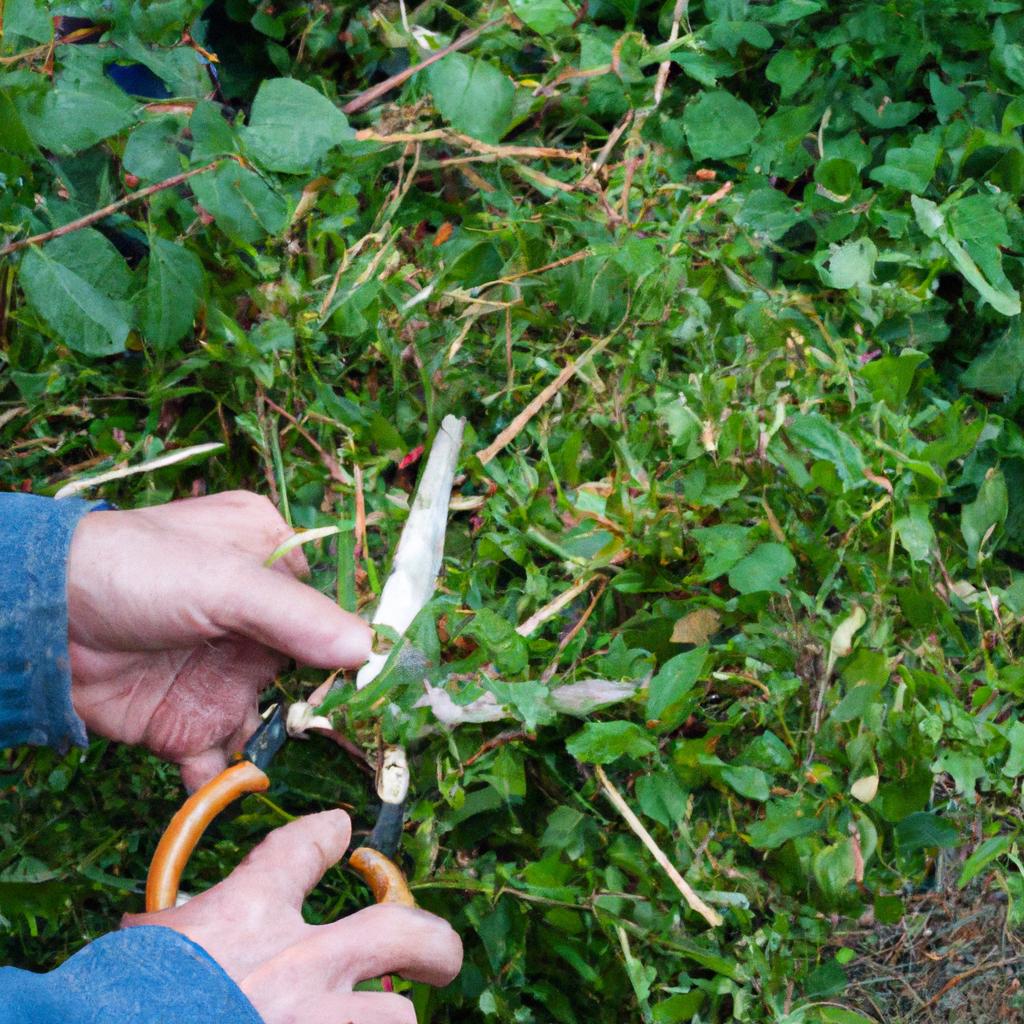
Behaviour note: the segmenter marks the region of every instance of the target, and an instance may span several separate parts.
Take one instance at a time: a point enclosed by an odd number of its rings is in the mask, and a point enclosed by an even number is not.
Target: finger
[[[413,1003],[403,996],[391,993],[363,992],[325,992],[317,982],[296,988],[293,975],[287,973],[293,966],[287,955],[276,959],[242,982],[241,988],[265,1021],[302,1019],[303,1024],[417,1024]]]
[[[303,817],[271,832],[232,873],[227,881],[232,900],[279,900],[299,911],[304,899],[330,867],[339,861],[347,849],[351,838],[350,818],[343,810],[331,810]]]
[[[183,783],[188,793],[193,793],[225,769],[228,764],[228,758],[224,751],[216,748],[212,748],[199,754],[190,756],[182,760],[180,764],[180,771]]]
[[[241,752],[249,738],[256,732],[262,722],[258,709],[254,703],[246,712],[243,722],[226,742],[182,759],[179,765],[184,786],[190,794],[195,791],[226,768],[232,757]]]
[[[460,938],[446,921],[422,910],[393,904],[380,904],[366,908],[335,923],[315,928],[312,935],[293,950],[309,959],[310,969],[322,974],[332,988],[350,987],[358,982],[390,973],[398,973],[407,978],[438,986],[448,985],[459,972],[462,961],[462,944]]]
[[[339,608],[330,598],[284,573],[260,567],[217,581],[209,596],[213,605],[209,610],[210,617],[223,628],[256,640],[305,664],[323,668],[354,668],[363,664],[369,656],[371,645],[371,632],[368,626],[356,616]]]

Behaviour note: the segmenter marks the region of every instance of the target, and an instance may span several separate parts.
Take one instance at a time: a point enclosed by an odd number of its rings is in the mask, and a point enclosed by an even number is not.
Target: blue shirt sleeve
[[[91,510],[111,506],[77,499],[54,499],[28,494],[0,494],[0,747],[22,744],[50,745],[63,750],[70,744],[86,745],[86,729],[72,707],[66,596],[66,570],[72,535],[80,519]]]
[[[0,493],[0,747],[26,743],[61,747],[87,743],[86,730],[72,707],[66,595],[66,573],[72,535],[81,518],[94,509],[111,508],[106,503]],[[177,1022],[216,1021],[225,1024],[261,1024],[261,1019],[244,994],[205,951],[172,929],[146,926],[111,933],[95,941],[47,975],[0,967],[0,1024],[105,1024],[112,1021],[130,1021],[134,1024],[173,1024]]]
[[[225,972],[198,946],[175,931],[163,927],[143,926],[109,934],[93,942],[49,974],[37,974],[12,968],[0,968],[0,1024],[108,1024],[121,1021],[133,1024],[179,1024],[206,1021],[222,1024],[262,1024],[254,1007]]]

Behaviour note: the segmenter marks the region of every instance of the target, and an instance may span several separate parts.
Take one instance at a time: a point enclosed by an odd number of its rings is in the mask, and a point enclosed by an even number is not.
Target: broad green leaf
[[[49,88],[41,92],[22,92],[15,94],[15,103],[24,125],[33,141],[38,145],[60,155],[71,155],[89,147],[128,127],[135,120],[138,104],[108,79],[102,76],[80,79],[62,73]]]
[[[961,513],[961,532],[968,549],[968,564],[973,568],[978,562],[982,546],[989,534],[1005,522],[1008,510],[1008,493],[1004,475],[1000,470],[990,469],[980,487],[975,501],[963,507]]]
[[[827,269],[821,268],[821,275],[824,283],[832,287],[842,289],[865,287],[870,285],[877,257],[877,248],[871,240],[865,237],[853,242],[846,243],[838,247],[831,253],[827,262]]]
[[[587,763],[608,764],[623,756],[642,757],[652,753],[657,749],[654,739],[637,724],[625,721],[589,723],[568,739],[566,746],[570,754],[578,760]]]
[[[830,420],[818,413],[795,415],[786,426],[786,431],[797,447],[802,447],[816,459],[825,460],[834,466],[840,478],[848,488],[855,489],[866,485],[864,474],[865,463],[861,452],[853,440]]]
[[[20,36],[38,43],[49,43],[53,35],[53,23],[46,6],[41,0],[6,0],[3,6],[3,26],[4,34],[8,39]]]
[[[785,592],[780,582],[796,568],[796,562],[788,548],[781,544],[773,542],[760,544],[748,555],[741,560],[729,571],[728,580],[731,587],[742,594],[747,594],[765,591]]]
[[[753,546],[753,542],[750,537],[751,529],[735,524],[722,524],[717,526],[698,528],[692,531],[692,536],[700,549],[703,561],[703,568],[699,578],[705,580],[713,580],[722,575],[743,559]]]
[[[122,162],[125,171],[135,175],[145,184],[161,181],[182,171],[182,157],[177,149],[180,133],[180,125],[177,118],[162,117],[155,120],[142,123],[131,132],[125,147]]]
[[[510,7],[518,18],[541,36],[548,36],[560,30],[570,28],[577,20],[577,15],[569,4],[563,0],[510,0]]]
[[[1007,760],[1002,769],[1002,775],[1012,778],[1024,775],[1024,721],[1016,720],[1010,725],[1007,732],[1010,748]]]
[[[328,98],[308,85],[289,77],[263,81],[253,103],[249,122],[241,134],[247,150],[257,164],[266,169],[283,173],[300,174],[310,173],[325,154],[340,142],[355,136],[344,115]]]
[[[242,167],[236,161],[228,160],[209,172],[196,176],[190,183],[197,200],[214,218],[225,233],[242,241],[252,243],[260,241],[267,235],[279,233],[287,224],[287,207],[283,198],[255,172]]]
[[[141,328],[145,340],[159,351],[164,351],[183,338],[191,329],[203,287],[203,268],[193,252],[170,240],[151,236],[148,272],[143,297]]]
[[[929,812],[921,811],[912,814],[898,822],[896,826],[896,838],[898,846],[903,853],[910,853],[923,849],[935,847],[946,848],[957,846],[959,842],[959,832],[956,826],[949,821]]]
[[[921,134],[914,139],[910,147],[904,148],[892,148],[887,151],[885,164],[871,171],[869,175],[872,179],[886,185],[912,193],[921,193],[925,191],[935,172],[941,152],[941,144],[929,135]]]
[[[512,624],[488,608],[482,608],[477,612],[467,630],[482,646],[490,658],[494,659],[500,671],[506,674],[516,674],[524,670],[528,662],[528,648],[526,640],[518,634]]]
[[[931,765],[931,770],[935,773],[946,772],[953,778],[957,791],[973,800],[976,793],[977,781],[986,775],[985,762],[977,755],[961,750],[946,749],[940,752],[938,757]]]
[[[826,821],[810,811],[799,796],[785,799],[770,799],[765,805],[765,820],[755,822],[749,829],[751,845],[758,849],[774,849],[793,839],[812,834],[822,830],[826,827]]]
[[[102,356],[122,351],[130,329],[130,308],[125,300],[132,283],[132,277],[123,259],[102,235],[90,228],[54,240],[42,248],[33,247],[23,257],[19,278],[28,299],[70,349],[89,355]]]
[[[217,105],[209,101],[202,101],[196,104],[189,122],[189,131],[193,140],[192,163],[197,164],[208,162],[217,157],[234,153],[238,147],[234,131]]]
[[[765,69],[765,77],[780,87],[781,99],[786,100],[793,96],[808,79],[816,66],[815,52],[811,50],[792,50],[787,47],[778,51],[768,63]]]
[[[958,887],[963,888],[975,878],[990,864],[1009,851],[1012,841],[1010,835],[999,835],[990,838],[980,843],[971,855],[965,860],[957,883]]]
[[[770,778],[760,769],[752,766],[731,764],[721,768],[718,772],[720,779],[742,796],[760,802],[766,802],[770,796]]]
[[[824,847],[815,854],[812,863],[812,868],[816,881],[827,896],[834,899],[842,894],[855,877],[856,865],[852,840],[847,837],[833,844]]]
[[[932,550],[936,542],[935,532],[928,517],[928,505],[923,502],[915,502],[910,505],[909,514],[897,518],[893,524],[901,544],[913,561],[930,562]]]
[[[473,59],[462,53],[452,53],[425,71],[427,83],[441,116],[457,131],[489,143],[498,143],[510,126],[514,97],[514,85],[508,77],[486,61]]]
[[[725,159],[747,153],[760,128],[756,112],[748,105],[724,90],[704,92],[696,101],[687,106],[683,116],[683,124],[688,144],[696,160]]]
[[[706,645],[676,656],[667,661],[649,682],[646,716],[649,721],[657,723],[658,731],[666,731],[676,727],[690,712],[695,705],[698,695],[693,694],[694,687],[704,672],[708,651]]]

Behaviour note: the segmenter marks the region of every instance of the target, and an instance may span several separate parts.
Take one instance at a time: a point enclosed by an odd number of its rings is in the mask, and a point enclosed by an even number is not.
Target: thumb
[[[339,809],[304,816],[274,830],[248,855],[223,884],[231,887],[235,898],[248,893],[252,901],[264,901],[276,897],[295,909],[300,909],[305,898],[329,868],[341,859],[348,847],[351,837],[351,826],[348,814]]]
[[[371,630],[358,616],[340,609],[331,599],[288,574],[261,567],[244,569],[220,588],[221,593],[215,594],[210,616],[221,628],[253,639],[302,663],[321,668],[355,668],[366,662],[371,650]]]

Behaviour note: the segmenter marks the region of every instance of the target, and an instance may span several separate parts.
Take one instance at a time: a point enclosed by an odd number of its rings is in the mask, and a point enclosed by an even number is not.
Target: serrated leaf
[[[146,285],[143,293],[142,330],[145,340],[159,351],[166,350],[184,337],[192,327],[203,285],[203,273],[201,263],[191,251],[169,240],[153,236],[150,240],[150,253]]]
[[[787,547],[775,542],[761,543],[729,571],[728,580],[731,587],[742,594],[747,594],[766,591],[783,592],[780,582],[796,568],[796,561]]]
[[[656,744],[653,738],[637,724],[624,721],[611,722],[588,723],[567,741],[566,746],[572,756],[585,763],[608,764],[623,756],[643,757],[656,751]]]
[[[708,652],[705,646],[676,656],[667,661],[650,681],[646,711],[648,721],[657,722],[661,732],[673,728],[689,714],[697,699],[691,693],[703,673]]]
[[[287,223],[287,207],[284,199],[255,172],[242,167],[232,159],[223,163],[212,171],[193,178],[191,184],[197,200],[214,218],[225,233],[244,242],[254,243],[283,230]]]
[[[132,279],[123,259],[103,236],[93,230],[84,230],[55,240],[45,247],[33,247],[24,255],[19,277],[27,298],[69,348],[93,356],[109,355],[123,350],[130,328],[130,310],[124,299]]]
[[[514,85],[507,76],[484,60],[474,60],[462,53],[452,53],[426,70],[427,83],[441,116],[456,130],[488,143],[498,143],[510,126],[514,97]]]
[[[262,168],[283,173],[300,174],[309,173],[326,153],[341,142],[355,136],[343,113],[325,96],[308,85],[291,78],[279,78],[263,81],[253,102],[249,125],[242,130],[242,138],[249,154]]]
[[[547,36],[560,30],[570,28],[578,18],[566,0],[510,0],[510,7],[518,18],[541,36]]]
[[[688,144],[695,159],[726,159],[744,154],[749,150],[760,129],[760,125],[756,113],[749,105],[723,90],[704,92],[696,101],[687,106],[683,116],[683,124]]]
[[[24,125],[33,141],[40,146],[60,155],[71,155],[96,144],[122,130],[135,120],[137,104],[107,78],[77,79],[62,73],[47,90],[16,93],[15,103]]]

